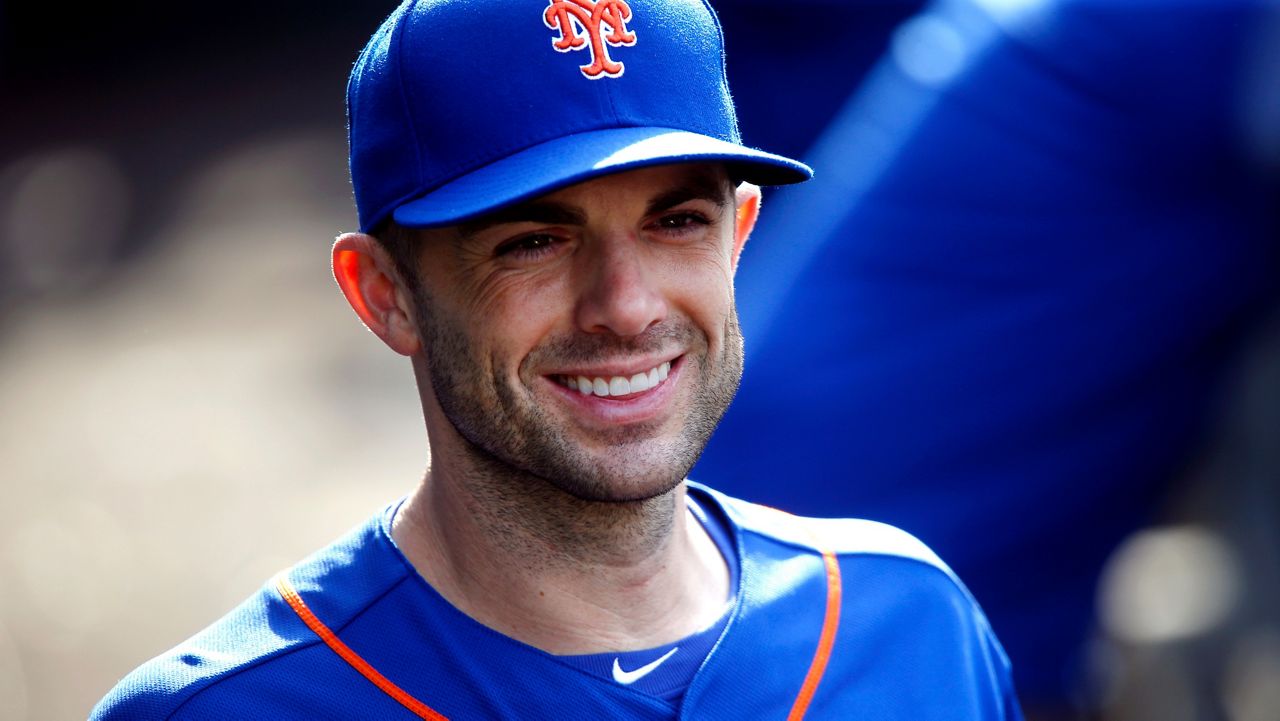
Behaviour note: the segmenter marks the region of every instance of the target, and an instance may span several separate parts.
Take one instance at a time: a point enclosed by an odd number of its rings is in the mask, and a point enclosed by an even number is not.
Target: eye
[[[657,227],[663,230],[679,232],[689,232],[710,224],[709,219],[701,213],[693,211],[679,211],[662,216],[656,222]]]
[[[496,248],[495,255],[501,257],[505,256],[517,259],[531,259],[552,252],[556,244],[560,242],[559,237],[546,233],[532,233],[517,238],[502,244]]]

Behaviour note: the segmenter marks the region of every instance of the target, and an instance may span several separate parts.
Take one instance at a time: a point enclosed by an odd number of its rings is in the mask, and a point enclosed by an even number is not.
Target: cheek
[[[721,248],[694,250],[667,260],[662,273],[664,284],[669,290],[669,297],[673,304],[710,334],[719,335],[725,321],[730,314],[733,301],[733,278],[731,262],[728,251]]]
[[[726,345],[729,326],[733,315],[733,302],[730,288],[726,285],[717,285],[714,289],[705,285],[698,293],[690,295],[688,299],[688,312],[695,325],[702,330],[706,337],[710,353],[714,356],[720,355]]]
[[[494,368],[499,376],[521,374],[521,367],[533,350],[559,327],[568,308],[563,280],[553,277],[516,276],[511,275],[469,288],[461,288],[465,294],[461,299],[462,318],[468,333],[475,339],[485,357],[481,360]]]
[[[718,288],[731,288],[734,272],[732,236],[725,226],[719,224],[711,228],[708,235],[683,247],[672,247],[654,246],[653,261],[668,275],[679,279],[683,278],[686,283]]]

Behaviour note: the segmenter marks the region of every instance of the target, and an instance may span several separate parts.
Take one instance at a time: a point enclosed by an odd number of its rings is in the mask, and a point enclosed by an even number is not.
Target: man
[[[338,542],[285,572],[225,619],[127,677],[95,710],[94,718],[358,718],[545,719],[1020,718],[1004,655],[972,598],[928,549],[898,530],[867,522],[806,520],[736,501],[684,480],[737,388],[743,365],[731,280],[761,202],[757,184],[795,183],[810,175],[805,165],[741,146],[724,77],[720,30],[709,7],[689,0],[507,0],[485,4],[438,0],[402,3],[375,35],[355,66],[348,92],[352,175],[362,232],[342,235],[333,247],[334,276],[359,317],[384,343],[412,360],[428,430],[431,466],[414,492]]]

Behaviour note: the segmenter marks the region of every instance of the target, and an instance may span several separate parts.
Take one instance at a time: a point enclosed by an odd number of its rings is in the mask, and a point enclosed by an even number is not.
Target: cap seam
[[[605,86],[604,90],[610,113],[615,124],[621,124],[622,120],[618,111],[614,98],[614,87],[611,81],[615,79],[619,80],[625,76],[625,72],[618,78],[602,78],[599,82],[609,82],[610,84]]]

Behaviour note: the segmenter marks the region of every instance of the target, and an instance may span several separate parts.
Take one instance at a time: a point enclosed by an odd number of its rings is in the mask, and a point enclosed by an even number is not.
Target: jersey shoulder
[[[923,584],[978,610],[977,601],[948,565],[929,547],[910,533],[886,523],[855,518],[823,518],[799,516],[781,510],[731,497],[707,487],[690,483],[693,493],[704,494],[721,507],[741,533],[751,535],[797,552],[817,554],[828,553],[839,559],[841,566],[866,571],[880,570],[894,573],[898,583]]]
[[[743,531],[765,536],[780,542],[812,551],[826,551],[838,556],[855,555],[888,556],[911,560],[936,569],[954,578],[954,573],[927,545],[909,533],[891,525],[875,521],[849,518],[822,518],[797,516],[778,509],[734,498],[701,485],[690,485],[713,498]]]
[[[123,719],[169,719],[192,698],[217,684],[223,679],[262,664],[309,641],[287,618],[281,618],[265,587],[221,619],[188,640],[148,661],[124,677],[102,700],[90,715],[91,721]]]
[[[838,629],[827,672],[836,688],[859,688],[858,693],[822,697],[831,717],[845,717],[856,705],[859,718],[898,718],[902,698],[913,698],[916,719],[1020,719],[1020,712],[1013,688],[1011,664],[976,599],[937,554],[911,534],[887,524],[868,520],[803,517],[733,498],[701,486],[691,486],[721,508],[738,530],[744,555],[758,570],[749,593],[757,607],[752,610],[768,628],[782,628],[811,612],[823,594],[832,599],[832,576],[818,556],[834,557],[838,568],[834,583],[839,600]],[[812,647],[802,643],[794,659],[807,660]],[[795,563],[805,556],[810,562]]]
[[[219,705],[208,703],[231,678],[241,682],[246,674],[289,677],[287,658],[322,643],[280,596],[273,579],[235,609],[188,640],[150,660],[123,678],[91,712],[90,721],[204,718],[207,714],[189,713],[196,705],[205,708]],[[405,576],[404,568],[397,568],[393,554],[379,554],[376,547],[385,542],[379,527],[381,515],[286,571],[294,587],[311,589],[325,587],[326,617],[339,622],[354,617]],[[393,559],[391,563],[369,564],[369,556]]]

